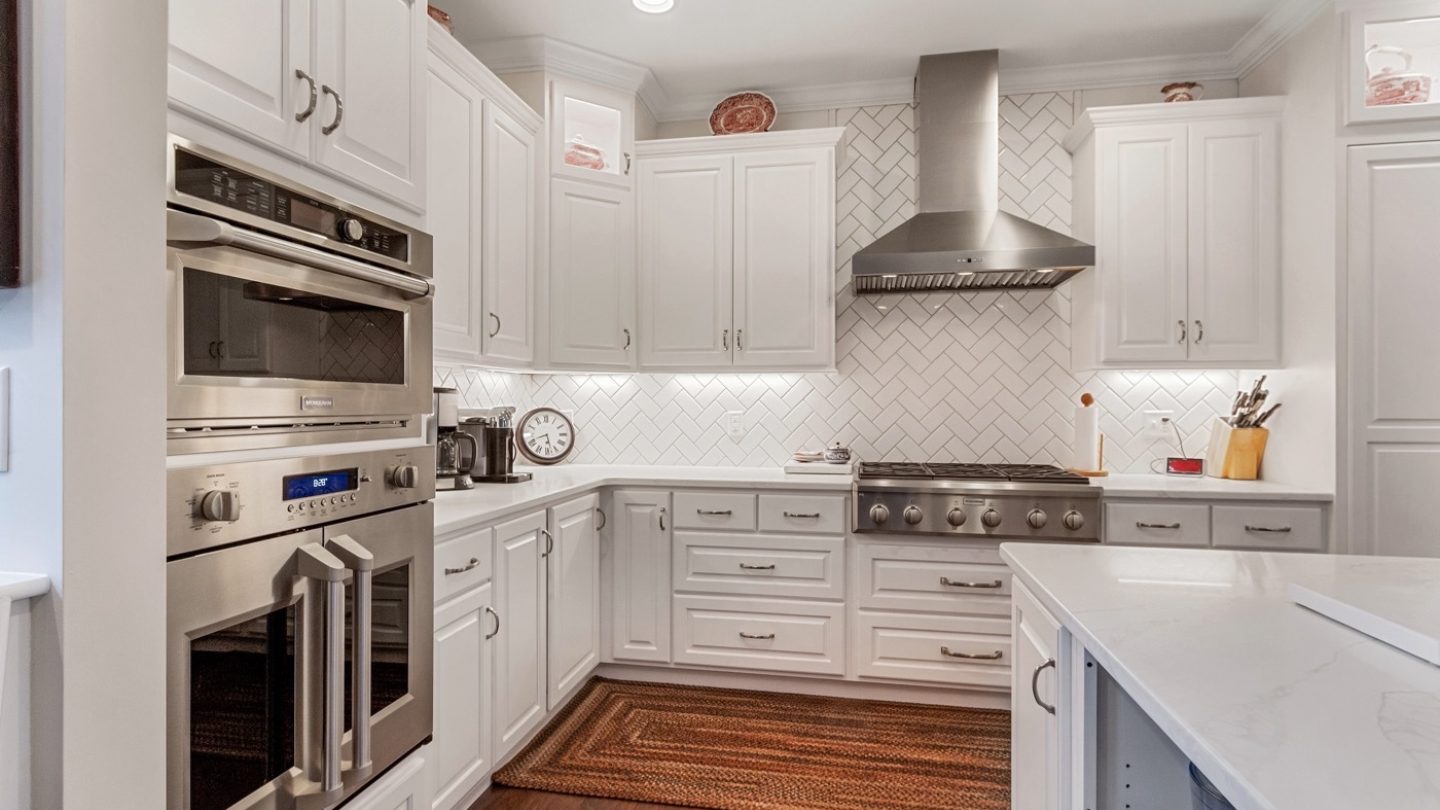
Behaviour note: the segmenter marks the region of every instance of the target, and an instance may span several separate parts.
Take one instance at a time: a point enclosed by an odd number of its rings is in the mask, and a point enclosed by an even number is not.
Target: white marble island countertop
[[[1221,479],[1205,476],[1180,476],[1140,473],[1121,473],[1092,479],[1093,484],[1102,488],[1106,498],[1118,498],[1218,500],[1243,500],[1329,502],[1333,500],[1333,493],[1264,480],[1248,481]]]
[[[1370,581],[1413,577],[1416,567],[1440,563],[1395,558],[1010,543],[1000,553],[1022,581],[1129,695],[1240,810],[1417,810],[1440,807],[1440,669],[1291,603],[1285,592],[1288,582],[1343,580],[1362,570]]]
[[[668,488],[704,487],[739,487],[748,489],[809,490],[844,493],[850,491],[853,479],[848,475],[788,474],[779,467],[709,467],[630,465],[564,465],[552,467],[523,467],[516,470],[534,473],[531,481],[513,484],[477,484],[473,490],[454,492],[437,492],[434,499],[436,536],[470,526],[475,526],[565,498],[609,486]]]

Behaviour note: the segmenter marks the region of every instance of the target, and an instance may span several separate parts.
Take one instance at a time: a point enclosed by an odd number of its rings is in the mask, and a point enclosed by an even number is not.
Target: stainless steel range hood
[[[916,79],[918,213],[854,255],[852,268],[856,293],[951,290],[1036,289],[1053,288],[1095,262],[1094,247],[998,209],[999,106],[998,50],[921,57]]]

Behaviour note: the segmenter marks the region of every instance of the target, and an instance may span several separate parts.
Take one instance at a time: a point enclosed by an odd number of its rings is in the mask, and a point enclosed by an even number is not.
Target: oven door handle
[[[342,762],[344,689],[343,684],[345,635],[344,630],[345,592],[344,580],[347,568],[338,557],[319,543],[311,543],[303,546],[297,551],[298,575],[320,582],[323,589],[324,624],[323,643],[323,667],[324,687],[322,701],[321,746],[321,788],[328,798],[338,797],[343,784]]]
[[[434,285],[430,280],[372,266],[362,262],[296,243],[241,228],[211,217],[170,209],[167,213],[167,241],[188,242],[240,247],[259,253],[316,267],[342,275],[392,288],[411,298],[433,297]]]
[[[348,535],[341,535],[327,541],[326,546],[346,567],[354,572],[355,595],[353,613],[353,660],[351,669],[352,681],[352,770],[358,779],[368,779],[373,767],[371,737],[372,646],[373,634],[372,609],[374,556],[368,549]]]

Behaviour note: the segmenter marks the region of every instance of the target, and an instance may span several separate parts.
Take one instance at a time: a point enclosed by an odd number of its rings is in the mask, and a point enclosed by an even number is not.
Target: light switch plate
[[[10,398],[9,391],[10,371],[9,367],[0,367],[0,472],[8,472],[8,451],[10,426],[9,422],[10,414]]]

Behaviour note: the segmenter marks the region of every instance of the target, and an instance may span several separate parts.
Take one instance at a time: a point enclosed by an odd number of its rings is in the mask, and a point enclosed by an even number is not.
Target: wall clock
[[[568,458],[575,448],[575,428],[569,417],[554,408],[541,407],[531,410],[522,416],[516,428],[518,450],[531,462],[544,465],[557,464]]]

